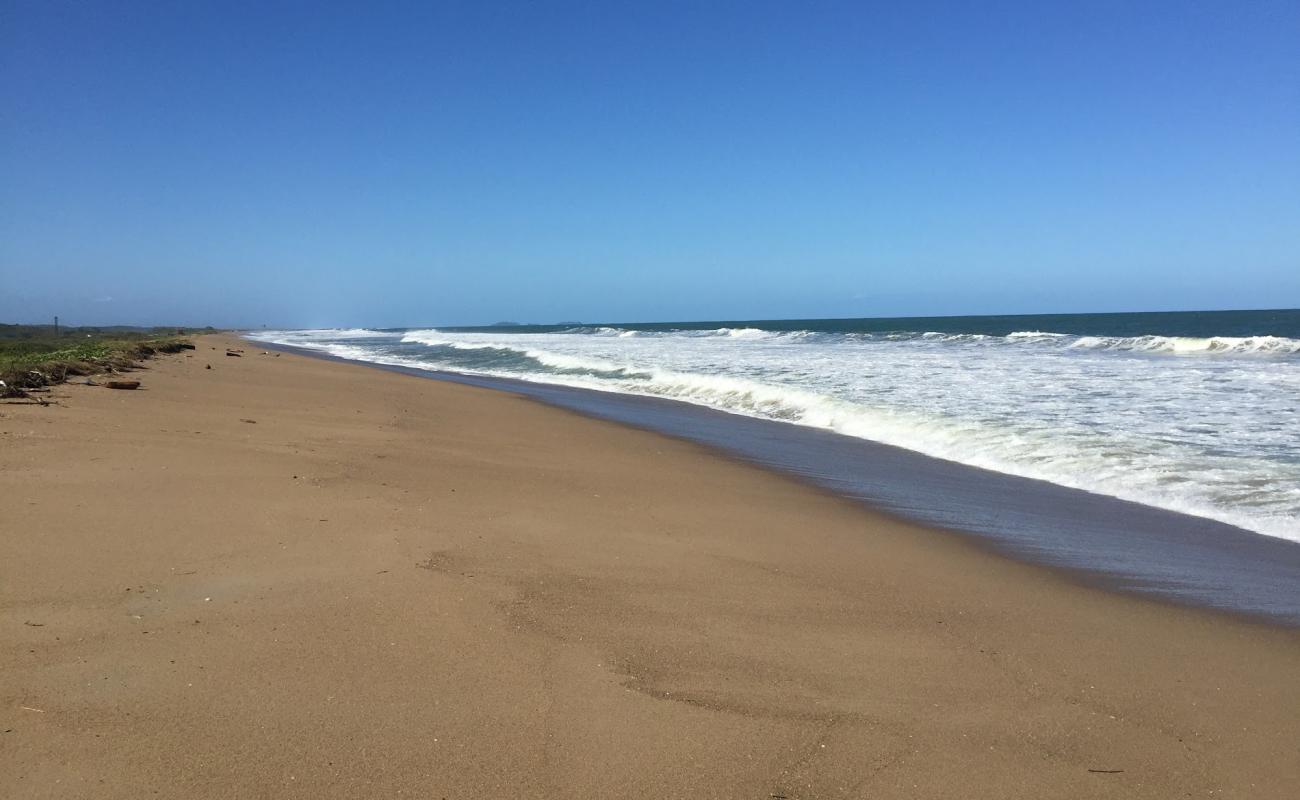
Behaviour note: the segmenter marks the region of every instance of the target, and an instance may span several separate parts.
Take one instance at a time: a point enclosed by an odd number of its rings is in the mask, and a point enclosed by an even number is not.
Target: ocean
[[[1249,559],[1296,562],[1297,546],[1242,555],[1241,533],[1300,543],[1300,310],[812,320],[764,320],[324,330],[257,331],[250,338],[350,359],[523,389],[554,403],[687,436],[796,473],[920,521],[987,534],[1039,560],[1121,576],[1135,585],[1218,605],[1300,618],[1300,573],[1262,574]],[[781,429],[711,423],[632,400],[668,401],[787,426]],[[963,475],[1007,476],[1020,482],[983,479],[976,491],[947,470]],[[1090,505],[1093,498],[1111,498],[1120,504]]]
[[[1300,541],[1300,310],[830,320],[803,320],[368,330],[277,331],[257,333],[255,338],[316,349],[347,358],[681,400],[733,413],[781,420],[893,445],[936,457],[1214,519],[1256,532]]]

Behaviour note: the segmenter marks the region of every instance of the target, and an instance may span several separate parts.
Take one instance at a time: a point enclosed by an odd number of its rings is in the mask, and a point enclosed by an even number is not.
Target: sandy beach
[[[898,522],[831,495],[685,442],[590,419],[504,393],[274,352],[230,336],[203,336],[194,352],[149,361],[134,393],[74,384],[57,388],[55,406],[0,404],[0,631],[0,797],[265,797],[1048,798],[1290,797],[1300,783],[1300,632],[1106,592],[1052,571],[998,558],[958,536]]]

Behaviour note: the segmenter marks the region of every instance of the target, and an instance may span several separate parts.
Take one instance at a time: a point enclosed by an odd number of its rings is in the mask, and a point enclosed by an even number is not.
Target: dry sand
[[[814,489],[675,440],[574,415],[511,395],[291,355],[223,355],[228,338],[206,337],[194,353],[152,361],[137,392],[62,386],[57,407],[0,405],[0,797],[701,798],[1295,797],[1300,771],[1300,633],[1109,593],[991,555],[958,537],[890,520]]]

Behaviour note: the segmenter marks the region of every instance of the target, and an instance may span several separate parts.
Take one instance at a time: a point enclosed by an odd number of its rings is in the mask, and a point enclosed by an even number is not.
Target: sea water
[[[253,338],[377,363],[677,400],[745,416],[779,420],[912,450],[928,456],[1215,520],[1264,535],[1300,542],[1300,311],[1269,311],[623,324],[512,325],[481,328],[437,327],[395,330],[259,331]]]

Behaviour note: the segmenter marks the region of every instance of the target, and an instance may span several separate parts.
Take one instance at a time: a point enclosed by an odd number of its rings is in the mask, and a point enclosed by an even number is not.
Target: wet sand
[[[151,361],[137,393],[66,385],[55,407],[0,405],[0,631],[0,795],[7,797],[1083,797],[1288,797],[1300,781],[1300,633],[1106,592],[989,553],[955,536],[875,515],[856,504],[680,441],[550,408],[514,395],[286,354],[275,356],[234,338],[204,337],[195,353]]]

